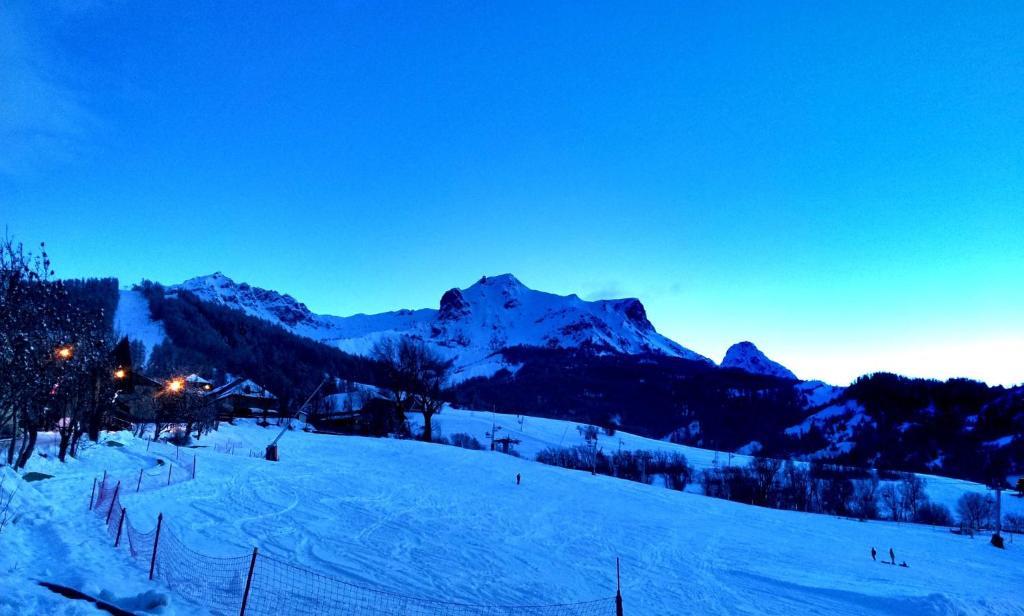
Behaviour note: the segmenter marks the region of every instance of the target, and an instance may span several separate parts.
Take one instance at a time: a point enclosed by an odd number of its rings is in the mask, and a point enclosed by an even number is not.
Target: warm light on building
[[[117,379],[121,379],[125,378],[126,374],[125,370],[121,368],[118,368],[114,373],[114,377]]]
[[[168,384],[168,389],[173,392],[177,392],[182,390],[184,386],[184,381],[181,379],[172,379]]]
[[[73,353],[73,350],[71,346],[63,346],[65,347],[60,347],[56,350],[56,354],[58,358],[63,359],[70,359]]]

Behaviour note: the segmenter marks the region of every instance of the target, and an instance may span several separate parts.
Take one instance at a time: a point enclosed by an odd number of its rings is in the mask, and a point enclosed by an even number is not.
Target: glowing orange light
[[[58,358],[63,359],[68,359],[72,357],[73,351],[72,346],[64,346],[66,347],[61,347],[56,350],[56,354]]]
[[[174,379],[169,382],[167,386],[169,390],[173,392],[177,392],[181,390],[184,386],[184,381],[181,379]]]
[[[123,379],[126,375],[125,369],[119,368],[114,372],[114,377],[118,379]]]

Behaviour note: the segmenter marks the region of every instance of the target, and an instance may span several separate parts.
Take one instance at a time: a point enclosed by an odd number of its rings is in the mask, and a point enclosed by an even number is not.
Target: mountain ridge
[[[503,360],[499,351],[514,346],[532,346],[546,348],[584,349],[597,353],[619,353],[631,355],[650,353],[714,364],[711,360],[658,333],[648,318],[642,302],[636,298],[587,301],[574,294],[563,296],[531,289],[511,274],[485,276],[466,288],[452,288],[442,294],[437,308],[406,309],[374,314],[357,314],[346,317],[313,313],[307,306],[290,295],[236,282],[219,271],[210,275],[197,277],[167,288],[169,295],[187,290],[203,300],[237,308],[248,314],[279,325],[296,334],[322,342],[356,355],[368,355],[380,339],[404,335],[422,339],[455,363],[456,380],[493,374],[502,368],[515,369]]]

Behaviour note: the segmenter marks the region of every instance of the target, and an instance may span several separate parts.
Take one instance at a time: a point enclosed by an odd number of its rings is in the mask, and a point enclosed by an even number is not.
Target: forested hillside
[[[653,438],[665,438],[701,447],[785,457],[826,459],[845,464],[893,470],[941,473],[985,482],[1024,467],[1024,389],[1006,389],[964,379],[944,381],[911,378],[881,373],[861,377],[836,399],[815,407],[807,405],[794,381],[673,358],[650,356],[593,355],[563,350],[516,348],[505,351],[505,360],[519,369],[502,371],[492,377],[471,379],[455,387],[454,398],[464,406],[566,419],[618,427]]]
[[[312,340],[290,333],[281,327],[231,308],[199,300],[195,295],[184,290],[169,295],[161,285],[147,281],[138,286],[148,300],[152,317],[162,322],[169,339],[153,349],[148,368],[155,375],[162,376],[192,372],[215,376],[225,372],[250,378],[266,387],[286,404],[311,393],[326,375],[372,384],[379,380],[379,369],[373,360],[354,356]]]
[[[671,434],[681,442],[726,450],[736,449],[754,440],[768,447],[783,440],[782,430],[806,416],[801,399],[791,380],[749,373],[738,369],[725,369],[703,362],[660,356],[595,355],[577,351],[518,347],[504,351],[506,362],[522,366],[515,372],[503,370],[491,378],[470,379],[455,388],[455,397],[460,404],[475,408],[488,408],[548,417],[572,419],[607,426],[614,425],[645,436],[661,438]]]

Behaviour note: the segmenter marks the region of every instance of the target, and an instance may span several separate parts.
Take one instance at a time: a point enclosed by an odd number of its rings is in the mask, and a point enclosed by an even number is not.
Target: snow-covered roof
[[[249,379],[240,378],[221,387],[210,393],[218,398],[218,399],[233,395],[241,395],[251,397],[270,399],[276,399],[276,397],[263,387]]]
[[[187,376],[184,380],[189,383],[203,385],[212,384],[212,382],[194,373]]]

